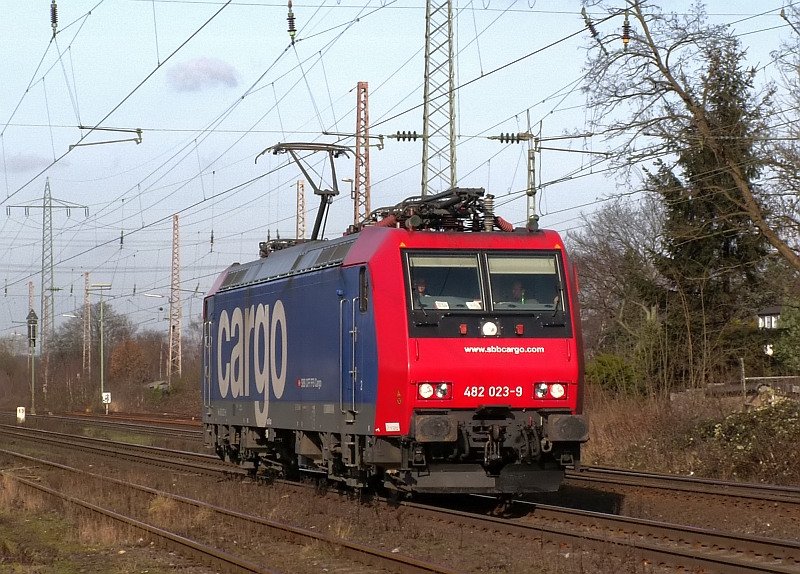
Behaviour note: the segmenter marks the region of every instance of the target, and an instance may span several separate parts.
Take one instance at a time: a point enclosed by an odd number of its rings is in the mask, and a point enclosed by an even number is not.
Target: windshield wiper
[[[424,308],[414,310],[413,314],[414,318],[414,326],[438,326],[440,321],[440,317],[435,315],[430,315],[426,312]],[[422,318],[420,318],[420,310],[422,313]]]

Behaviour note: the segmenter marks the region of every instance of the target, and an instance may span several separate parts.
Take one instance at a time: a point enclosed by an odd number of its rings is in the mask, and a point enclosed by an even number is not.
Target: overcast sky
[[[198,318],[202,297],[218,273],[234,261],[254,260],[266,235],[295,236],[295,184],[303,175],[282,156],[255,156],[278,142],[309,141],[353,145],[357,81],[369,82],[370,134],[387,136],[398,131],[422,131],[422,96],[425,13],[423,0],[293,1],[297,32],[294,46],[287,35],[287,3],[257,0],[235,2],[166,0],[60,0],[54,39],[48,0],[2,2],[0,116],[3,221],[0,225],[5,306],[0,311],[0,337],[21,331],[28,309],[28,282],[34,282],[36,313],[40,313],[43,193],[48,180],[54,204],[52,215],[56,318],[60,321],[83,303],[84,271],[93,283],[112,283],[107,295],[118,312],[127,313],[143,328],[167,329],[173,214],[179,214],[184,323]],[[585,31],[578,0],[454,1],[456,13],[458,168],[459,186],[483,188],[498,197],[496,213],[513,222],[525,221],[526,145],[504,145],[486,137],[527,130],[527,117],[544,138],[587,131],[590,119],[580,88],[587,48],[593,45]],[[563,232],[580,226],[580,215],[620,190],[588,154],[545,151],[540,158],[540,223]],[[388,205],[420,192],[422,143],[383,139],[383,149],[371,148],[372,207]],[[777,16],[784,1],[708,1],[714,20],[733,24],[756,61],[768,62],[770,50],[793,31]],[[353,221],[348,183],[338,182],[343,192],[333,205],[325,236],[336,237]],[[581,137],[552,144],[578,151],[603,150],[603,140]],[[336,160],[337,179],[353,177],[353,158]],[[319,163],[315,183],[330,188],[330,171]],[[318,202],[306,185],[309,231]]]

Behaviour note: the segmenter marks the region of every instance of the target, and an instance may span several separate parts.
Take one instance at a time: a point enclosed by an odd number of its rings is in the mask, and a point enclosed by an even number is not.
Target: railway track
[[[775,512],[794,516],[800,506],[800,487],[744,483],[695,477],[653,473],[604,467],[586,466],[578,470],[567,471],[565,485],[582,488],[600,488],[628,494],[632,492],[658,491],[674,493],[693,498],[702,503],[709,498],[721,500],[727,504],[745,505],[757,510]],[[201,451],[202,430],[198,429],[199,421],[185,421],[176,427],[174,418],[153,417],[148,419],[141,416],[130,417],[119,415],[113,418],[79,414],[39,416],[42,421],[87,422],[102,428],[117,429],[121,428],[136,434],[151,435],[181,439],[189,441],[197,441],[198,451]]]
[[[800,542],[724,533],[716,531],[635,518],[617,516],[581,510],[517,501],[518,505],[527,505],[531,510],[526,518],[513,520],[482,517],[477,527],[525,539],[539,536],[554,544],[569,542],[564,532],[582,538],[582,546],[600,551],[606,550],[609,544],[624,546],[644,563],[664,565],[690,569],[698,568],[704,571],[731,573],[778,572],[800,572]],[[474,515],[456,510],[449,510],[461,522],[469,521]],[[442,508],[428,518],[441,520]],[[423,507],[419,511],[427,513],[430,509]]]
[[[246,471],[221,461],[218,457],[209,454],[109,440],[109,439],[68,434],[40,429],[32,429],[7,425],[0,425],[0,434],[25,440],[30,440],[55,446],[94,453],[100,452],[113,457],[120,457],[152,466],[179,470],[214,476],[247,476]]]
[[[738,573],[753,572],[800,573],[800,546],[797,542],[752,536],[724,533],[711,529],[703,529],[660,522],[518,501],[520,505],[528,505],[527,514],[523,519],[513,519],[490,517],[472,512],[410,502],[399,503],[406,513],[413,513],[421,520],[436,522],[447,528],[453,527],[498,536],[510,536],[526,544],[550,545],[557,548],[568,546],[576,551],[633,556],[642,563],[668,568],[698,569],[709,572]],[[303,488],[293,483],[290,487],[298,489],[298,496],[303,496]],[[208,466],[207,472],[221,472],[219,467]],[[176,454],[173,463],[179,467],[183,464]],[[56,439],[51,434],[45,435],[49,441]],[[56,440],[70,442],[67,437]],[[226,466],[224,472],[230,472],[231,468]],[[159,453],[159,461],[166,453]],[[0,432],[11,432],[3,427]]]
[[[326,568],[349,574],[371,573],[436,574],[455,574],[454,570],[411,557],[384,551],[265,518],[235,511],[205,502],[103,475],[89,472],[70,466],[0,448],[0,454],[22,460],[29,464],[79,475],[82,481],[91,481],[113,486],[118,496],[128,500],[132,496],[128,491],[154,499],[168,500],[190,508],[193,513],[204,513],[205,519],[217,525],[231,523],[231,532],[247,532],[258,539],[271,541],[270,559],[285,563],[302,562],[304,553],[299,547],[324,546],[328,557]],[[250,573],[271,574],[279,572],[294,572],[297,564],[288,569],[278,570],[264,566],[258,558],[232,554],[186,533],[174,532],[45,485],[47,478],[40,473],[34,480],[4,470],[3,475],[11,477],[22,486],[57,500],[61,504],[69,504],[138,531],[143,536],[157,540],[159,544],[228,574]],[[236,545],[238,554],[245,553],[245,546],[240,543]],[[320,560],[314,557],[309,560]]]
[[[649,489],[669,491],[697,495],[703,495],[741,499],[760,506],[778,503],[797,508],[800,503],[800,487],[745,483],[738,483],[729,481],[696,477],[660,474],[601,467],[586,467],[578,471],[569,471],[566,475],[567,482],[574,485],[597,485],[631,487],[639,489]]]
[[[187,538],[100,506],[67,494],[41,484],[38,480],[33,480],[11,475],[5,471],[0,474],[11,478],[20,486],[28,489],[29,494],[44,495],[50,499],[50,506],[56,508],[65,505],[90,513],[97,519],[112,521],[123,527],[135,530],[142,536],[157,541],[158,545],[212,567],[218,571],[233,574],[281,574],[277,571],[267,569],[255,563],[251,563],[212,547]]]
[[[30,425],[44,428],[59,425],[63,426],[67,425],[84,426],[89,425],[93,428],[102,429],[117,432],[121,431],[144,435],[156,436],[160,439],[176,439],[201,443],[203,434],[199,421],[177,420],[172,418],[152,417],[148,419],[142,416],[134,417],[110,416],[101,416],[71,413],[67,414],[25,415]],[[11,413],[3,413],[5,420],[11,422],[14,417]]]

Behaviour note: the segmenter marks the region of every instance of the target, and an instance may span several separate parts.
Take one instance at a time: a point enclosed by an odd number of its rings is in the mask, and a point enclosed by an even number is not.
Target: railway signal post
[[[29,350],[30,380],[31,404],[30,415],[36,415],[35,406],[35,351],[37,331],[38,322],[38,318],[34,310],[32,308],[27,317]]]

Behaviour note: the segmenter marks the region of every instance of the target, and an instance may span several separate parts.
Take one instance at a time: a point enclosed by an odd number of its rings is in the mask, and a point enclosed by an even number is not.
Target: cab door
[[[344,293],[340,298],[339,316],[340,330],[340,410],[344,418],[344,422],[349,425],[354,424],[359,413],[359,405],[362,401],[364,378],[366,371],[364,346],[367,323],[367,311],[369,303],[369,289],[367,268],[363,266],[359,268],[356,295],[348,298]]]
[[[204,300],[203,319],[203,362],[202,366],[203,370],[202,376],[203,384],[203,403],[207,410],[210,409],[211,404],[212,364],[212,340],[213,328],[214,300],[211,296]]]

